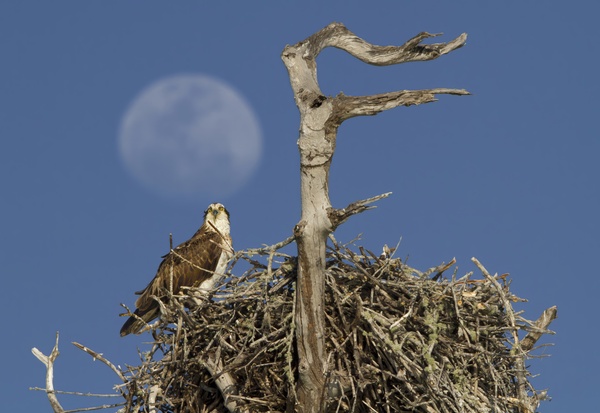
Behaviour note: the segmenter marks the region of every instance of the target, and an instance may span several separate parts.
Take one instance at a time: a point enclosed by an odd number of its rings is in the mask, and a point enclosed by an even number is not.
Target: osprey
[[[141,296],[136,301],[135,316],[131,316],[124,324],[119,332],[121,336],[141,332],[145,325],[160,315],[160,305],[152,296],[165,300],[171,287],[171,273],[173,294],[180,293],[182,287],[195,287],[205,292],[210,291],[225,272],[227,264],[233,253],[230,231],[229,213],[221,203],[215,203],[208,206],[204,214],[204,223],[191,239],[181,244],[164,256],[155,276],[144,290],[135,293]]]

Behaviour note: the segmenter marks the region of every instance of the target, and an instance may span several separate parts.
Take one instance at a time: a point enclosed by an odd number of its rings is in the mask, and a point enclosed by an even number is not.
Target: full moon
[[[232,194],[245,183],[259,164],[262,150],[262,138],[258,120],[250,106],[241,95],[223,81],[204,75],[194,74],[190,75],[178,75],[159,80],[145,88],[133,101],[127,110],[120,125],[118,146],[120,155],[128,170],[145,187],[159,194],[172,198],[223,197]]]

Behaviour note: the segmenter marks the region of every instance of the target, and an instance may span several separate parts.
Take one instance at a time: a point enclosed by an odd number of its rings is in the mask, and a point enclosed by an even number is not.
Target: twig
[[[117,374],[117,375],[125,384],[128,380],[118,368],[101,354],[94,351],[83,345],[76,342],[72,342],[72,344],[81,350],[87,353],[95,359],[100,361],[106,365]]]
[[[262,255],[271,253],[273,251],[278,250],[290,244],[295,240],[295,236],[293,234],[284,240],[270,246],[264,246],[260,248],[250,248],[245,250],[241,250],[236,253],[236,257],[240,257],[246,255]]]
[[[376,206],[366,206],[381,199],[386,198],[393,193],[389,192],[362,200],[356,201],[350,204],[345,208],[341,209],[329,208],[327,212],[332,226],[331,231],[333,231],[340,225],[353,215],[363,212],[370,209],[376,208]]]
[[[433,267],[429,269],[423,273],[422,277],[426,278],[430,275],[435,272],[436,274],[431,278],[435,281],[436,281],[440,278],[443,273],[444,272],[456,263],[456,258],[451,259],[448,263],[443,263],[435,267]]]
[[[171,296],[175,294],[174,289],[174,260],[171,260],[170,267],[169,291],[170,296]],[[172,233],[169,234],[170,253],[175,254],[174,250],[173,249],[173,244]]]
[[[207,356],[204,361],[209,372],[213,377],[217,386],[219,389],[223,397],[225,406],[229,412],[234,413],[241,412],[235,399],[238,392],[236,383],[232,376],[229,372],[224,372],[223,366],[223,362],[220,356],[220,349],[217,349],[216,353]]]
[[[60,394],[80,396],[89,397],[100,397],[98,398],[107,397],[113,398],[116,397],[122,397],[122,395],[118,394],[107,394],[89,393],[66,391],[54,390],[55,395],[56,394]],[[30,387],[29,390],[38,391],[44,391],[45,393],[46,389],[44,388],[34,387]]]
[[[498,282],[474,256],[472,260],[482,273],[495,287],[503,303],[504,309],[511,325],[510,332],[513,339],[513,347],[511,351],[515,356],[515,364],[516,369],[515,373],[518,383],[518,389],[519,403],[520,407],[528,413],[533,413],[536,409],[534,398],[530,398],[527,393],[527,388],[526,369],[524,361],[526,354],[521,345],[518,335],[518,328],[515,317],[514,311],[502,287]]]
[[[64,413],[75,413],[79,412],[92,411],[106,409],[113,408],[126,405],[124,401],[123,403],[113,404],[107,405],[109,404],[91,407],[74,409],[70,410],[65,410]]]
[[[557,307],[553,306],[545,310],[539,318],[533,324],[539,331],[533,331],[528,333],[521,342],[521,348],[526,352],[530,351],[543,334],[546,333],[555,334],[551,331],[546,330],[550,324],[557,316]]]

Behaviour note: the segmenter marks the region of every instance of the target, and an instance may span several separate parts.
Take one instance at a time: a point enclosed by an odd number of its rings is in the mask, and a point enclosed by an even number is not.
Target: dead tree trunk
[[[328,188],[329,170],[335,149],[337,130],[343,121],[355,116],[372,115],[391,108],[433,102],[436,94],[468,95],[468,91],[456,89],[437,89],[410,91],[405,90],[375,95],[352,97],[341,94],[335,97],[325,97],[321,91],[317,81],[316,60],[319,53],[326,47],[334,47],[344,50],[365,63],[382,66],[415,61],[431,60],[465,45],[467,35],[463,34],[450,42],[437,44],[421,44],[422,40],[438,35],[421,33],[400,46],[376,46],[366,42],[352,33],[343,24],[333,23],[303,41],[283,49],[282,58],[287,68],[296,103],[301,115],[300,133],[298,144],[300,153],[301,193],[302,210],[301,218],[294,231],[298,249],[298,272],[295,321],[298,360],[296,388],[288,409],[300,412],[322,412],[325,406],[327,365],[324,350],[324,279],[326,244],[328,236],[335,228],[352,215],[369,208],[365,205],[389,194],[354,203],[344,209],[335,209],[331,206]]]

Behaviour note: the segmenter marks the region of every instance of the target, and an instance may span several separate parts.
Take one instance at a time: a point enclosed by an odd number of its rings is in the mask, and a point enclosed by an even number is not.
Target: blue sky
[[[592,2],[455,2],[409,1],[295,2],[31,1],[0,2],[0,275],[3,281],[0,298],[5,324],[1,393],[6,412],[51,411],[44,394],[27,390],[44,384],[44,368],[29,352],[33,346],[49,353],[57,330],[61,335],[61,355],[56,365],[55,386],[62,390],[108,393],[118,377],[69,343],[78,340],[118,364],[135,363],[140,337],[119,338],[121,303],[133,304],[133,294],[151,279],[172,233],[176,243],[186,240],[200,226],[202,210],[214,200],[199,193],[196,200],[160,197],[138,184],[121,162],[117,150],[118,127],[128,106],[139,92],[156,80],[181,73],[203,73],[228,83],[244,96],[259,118],[264,144],[262,162],[240,191],[221,200],[231,212],[234,246],[239,249],[274,243],[288,236],[299,217],[298,114],[280,54],[286,44],[298,42],[333,21],[339,21],[368,41],[379,44],[400,44],[420,32],[444,32],[443,42],[467,32],[467,46],[435,61],[380,68],[365,65],[337,50],[326,50],[318,59],[320,84],[325,94],[365,94],[434,87],[466,88],[474,94],[469,97],[442,96],[439,102],[346,121],[339,131],[330,184],[332,203],[337,207],[387,191],[395,193],[376,209],[351,219],[335,235],[345,242],[362,233],[361,244],[375,251],[402,240],[398,254],[416,268],[427,268],[456,257],[461,275],[476,269],[469,259],[475,255],[491,272],[511,273],[513,292],[530,301],[519,307],[533,320],[546,308],[557,304],[560,316],[551,326],[558,334],[544,341],[556,344],[542,351],[553,356],[531,362],[536,389],[548,388],[553,401],[542,404],[540,412],[594,411],[600,364],[597,344],[596,296],[600,282],[595,270],[599,249],[600,173],[597,166],[600,149],[597,15],[600,8]],[[82,401],[63,399],[66,408],[81,406]]]

